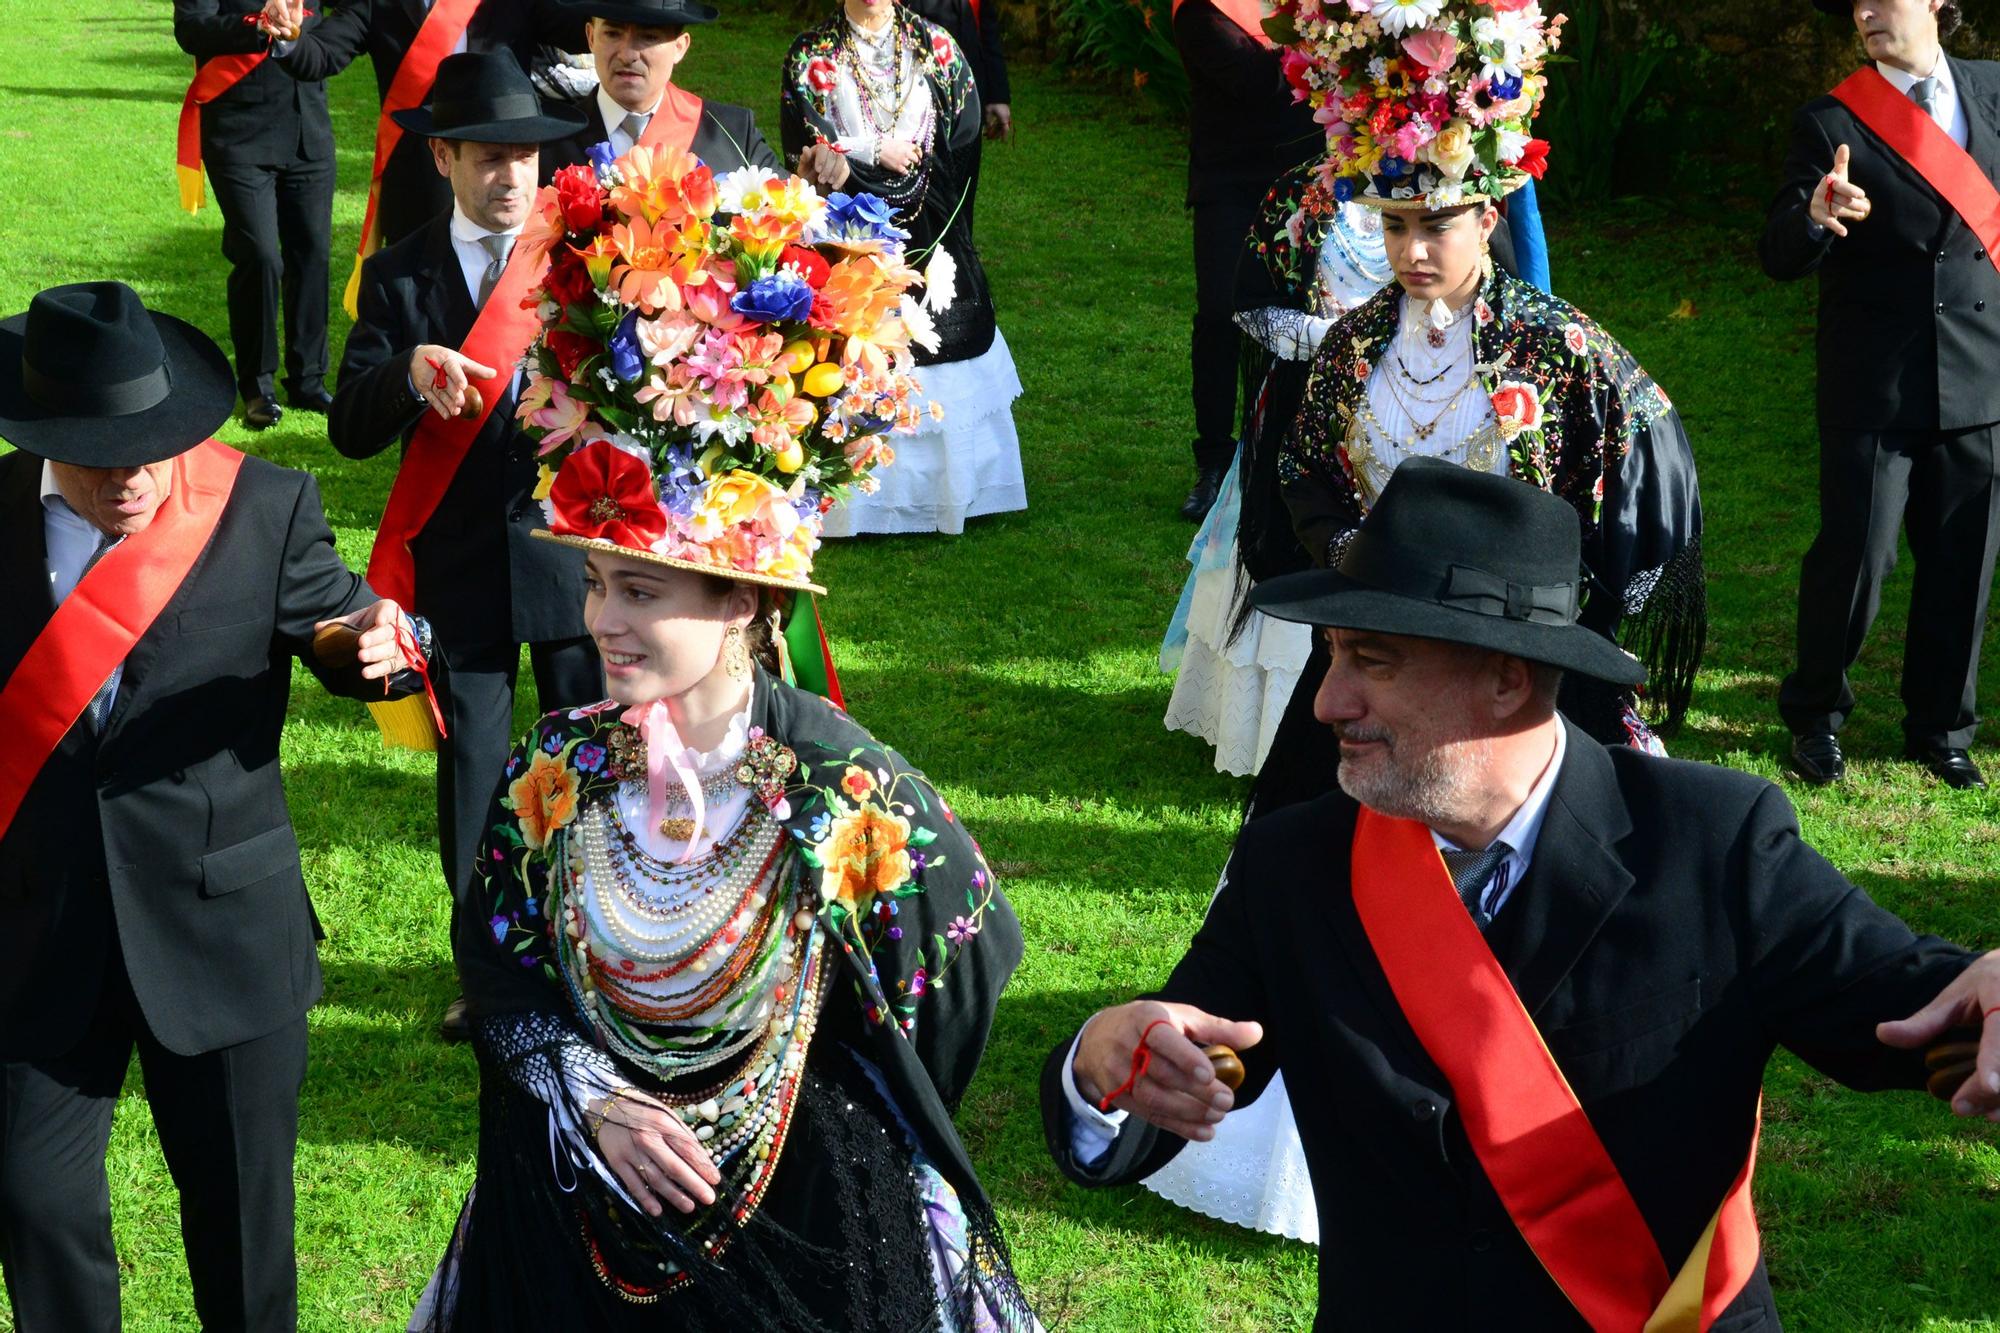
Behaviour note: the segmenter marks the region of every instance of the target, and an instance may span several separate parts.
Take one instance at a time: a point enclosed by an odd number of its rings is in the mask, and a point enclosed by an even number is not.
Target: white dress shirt
[[[1963,149],[1969,140],[1969,121],[1962,101],[1957,92],[1948,60],[1940,48],[1929,77],[1938,80],[1930,113],[1933,120]],[[1877,62],[1876,69],[1898,92],[1910,97],[1912,88],[1923,77],[1883,62]]]
[[[45,460],[42,472],[40,495],[43,507],[46,557],[52,604],[58,606],[69,596],[79,582],[103,536],[101,530],[78,514],[63,497],[55,482],[52,465]],[[106,707],[115,702],[118,685],[115,680]]]
[[[502,232],[490,232],[471,221],[455,200],[449,227],[450,237],[470,298],[478,305],[482,278],[492,257],[482,242],[486,237],[498,234],[517,239],[522,229],[518,227]]]
[[[629,112],[604,90],[600,84],[595,94],[596,102],[605,132],[605,138],[609,142],[615,156],[623,156],[631,150],[636,140],[624,130],[623,123]],[[664,93],[646,110],[639,113],[650,126],[651,117],[657,114],[664,99]]]
[[[1566,754],[1566,728],[1558,724],[1554,752],[1534,787],[1495,839],[1511,848],[1482,893],[1482,908],[1495,916],[1525,875],[1542,828],[1555,783]],[[1078,1163],[1088,1166],[1100,1161],[1116,1139],[1128,1114],[1124,1109],[1105,1113],[1081,1096],[1074,1079],[1074,1060],[1088,1021],[1079,1032],[1062,1070],[1063,1091],[1071,1114],[1070,1137],[1072,1152]],[[1440,852],[1465,850],[1433,829],[1432,837]]]

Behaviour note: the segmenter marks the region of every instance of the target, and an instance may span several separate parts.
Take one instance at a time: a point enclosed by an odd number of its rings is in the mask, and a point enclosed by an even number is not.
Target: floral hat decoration
[[[820,196],[806,180],[752,167],[717,176],[687,152],[636,147],[621,157],[599,143],[585,163],[564,168],[542,192],[521,241],[549,254],[547,276],[533,295],[541,328],[526,358],[527,380],[516,412],[523,429],[539,443],[547,539],[753,583],[824,592],[809,579],[826,512],[850,491],[873,491],[872,470],[894,461],[888,436],[917,430],[919,393],[911,344],[936,341],[930,313],[950,299],[948,293],[907,294],[922,278],[908,263],[888,205],[870,194]]]
[[[1429,211],[1500,198],[1544,172],[1549,145],[1530,131],[1547,89],[1541,66],[1558,45],[1564,16],[1545,17],[1537,0],[1280,0],[1265,29],[1286,49],[1282,68],[1298,99],[1313,105],[1330,147],[1313,188],[1322,207],[1351,200],[1395,211]]]

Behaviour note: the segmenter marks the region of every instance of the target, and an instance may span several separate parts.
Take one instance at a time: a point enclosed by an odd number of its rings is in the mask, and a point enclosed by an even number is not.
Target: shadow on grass
[[[68,85],[54,86],[0,85],[0,95],[11,97],[38,98],[95,103],[110,101],[181,103],[184,94],[168,90],[151,91],[97,86]]]
[[[437,1021],[459,986],[448,966],[389,966],[375,963],[335,962],[324,965],[326,988],[310,1033],[309,1069],[301,1106],[301,1139],[324,1144],[361,1142],[400,1143],[451,1161],[470,1157],[476,1147],[478,1072],[469,1048],[448,1046],[437,1034]]]

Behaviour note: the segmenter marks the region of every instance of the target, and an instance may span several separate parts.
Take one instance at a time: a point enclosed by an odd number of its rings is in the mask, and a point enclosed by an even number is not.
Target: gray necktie
[[[489,261],[482,275],[476,304],[482,308],[496,285],[505,267],[515,237],[504,235],[488,235],[480,238],[480,243],[490,256]]]
[[[86,711],[93,732],[101,732],[122,674],[122,661],[112,670],[93,697]],[[92,569],[121,539],[104,533],[99,538],[99,542],[78,577],[77,586],[81,585]]]
[[[628,113],[621,123],[620,128],[627,136],[633,145],[637,145],[651,117],[637,113]]]
[[[1513,852],[1505,842],[1497,841],[1483,851],[1441,850],[1441,855],[1452,878],[1454,886],[1476,926],[1484,931],[1493,917],[1482,909],[1483,892],[1504,860]]]
[[[1915,81],[1910,90],[1910,97],[1926,114],[1935,118],[1936,113],[1935,106],[1939,90],[1939,79],[1933,76]]]

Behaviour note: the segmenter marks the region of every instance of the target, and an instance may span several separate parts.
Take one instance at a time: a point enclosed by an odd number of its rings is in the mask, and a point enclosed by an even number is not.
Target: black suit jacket
[[[0,1060],[47,1058],[74,1046],[91,1017],[116,937],[144,1020],[165,1047],[182,1055],[214,1050],[266,1034],[301,1015],[321,993],[314,919],[277,763],[295,656],[304,661],[331,691],[358,698],[382,698],[382,685],[318,667],[310,652],[314,623],[370,605],[376,595],[338,558],[312,477],[250,457],[244,463],[215,532],[176,594],[131,651],[101,736],[80,720],[50,756],[0,843]],[[10,676],[52,614],[38,458],[18,451],[0,461],[0,681]]]
[[[201,108],[201,148],[205,162],[270,165],[327,160],[333,156],[334,144],[323,81],[294,79],[267,58],[216,100]],[[243,17],[262,11],[262,0],[174,0],[174,35],[182,50],[204,62],[223,55],[253,53],[267,49],[267,37]],[[307,19],[309,29],[320,21]]]
[[[1922,1087],[1922,1061],[1876,1043],[1874,1024],[1913,1013],[1971,961],[1966,951],[1933,938],[1917,938],[1804,844],[1782,791],[1750,775],[1603,747],[1570,725],[1567,752],[1527,873],[1490,927],[1488,939],[1652,1228],[1671,1272],[1678,1269],[1745,1160],[1766,1061],[1781,1043],[1833,1078],[1859,1088]],[[1357,806],[1340,791],[1247,824],[1209,916],[1160,994],[1227,1017],[1263,1022],[1266,1040],[1243,1055],[1249,1076],[1238,1099],[1252,1099],[1282,1067],[1320,1207],[1320,1327],[1569,1329],[1583,1324],[1519,1236],[1471,1152],[1448,1085],[1401,1014],[1351,901],[1348,858]],[[1158,1169],[1184,1142],[1134,1120],[1094,1170],[1073,1160],[1060,1078],[1067,1041],[1046,1064],[1042,1094],[1050,1147],[1063,1171],[1087,1185],[1125,1182]],[[1760,1270],[1717,1329],[1776,1327],[1768,1285]]]
[[[1324,131],[1314,122],[1311,107],[1295,101],[1280,68],[1281,53],[1257,42],[1208,0],[1186,0],[1173,11],[1173,37],[1189,83],[1189,161],[1187,203],[1193,207],[1217,198],[1242,197],[1253,207],[1269,187],[1290,168],[1325,153]]]
[[[2000,421],[2000,274],[1964,221],[1909,166],[1834,98],[1825,95],[1796,114],[1782,185],[1771,206],[1759,253],[1767,274],[1782,281],[1819,273],[1818,412],[1821,427],[1863,431],[1958,430]],[[1969,125],[1967,150],[1989,178],[2000,183],[2000,63],[1949,59],[1950,70]],[[1850,146],[1850,177],[1872,200],[1871,216],[1849,226],[1848,237],[1812,236],[1807,210],[1810,193],[1832,166],[1835,148]]]
[[[1001,0],[984,0],[975,7],[974,0],[905,0],[908,9],[944,29],[959,46],[973,72],[975,85],[982,107],[1011,103],[1011,90],[1006,67],[1000,20]]]
[[[514,425],[511,367],[494,367],[501,373],[482,390],[503,395],[471,446],[437,509],[412,546],[416,572],[415,606],[447,645],[557,641],[583,636],[584,561],[580,552],[530,536],[547,524],[532,494],[539,476],[533,441]],[[409,360],[416,347],[427,344],[460,347],[477,315],[449,236],[450,213],[365,261],[359,297],[359,315],[346,344],[329,424],[331,442],[346,458],[365,459],[408,439],[427,409],[410,391]]]
[[[782,170],[778,156],[759,131],[750,108],[704,99],[702,118],[688,150],[717,175],[747,166]],[[558,169],[585,162],[588,148],[606,140],[600,108],[594,91],[559,103],[585,118],[586,126],[575,134],[541,145],[540,182],[546,185]]]
[[[296,79],[318,81],[334,76],[365,49],[373,65],[379,97],[384,98],[428,10],[423,0],[327,0],[322,20],[305,30],[286,56],[271,62]],[[512,50],[525,70],[534,71],[543,45],[576,52],[584,49],[583,20],[549,0],[483,0],[469,21],[465,36],[467,51]],[[451,206],[450,184],[437,173],[424,136],[404,134],[385,167],[378,213],[383,244],[393,244]],[[372,140],[361,149],[372,154]]]

